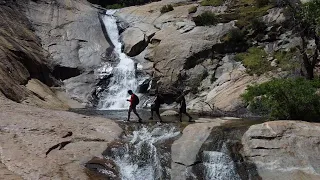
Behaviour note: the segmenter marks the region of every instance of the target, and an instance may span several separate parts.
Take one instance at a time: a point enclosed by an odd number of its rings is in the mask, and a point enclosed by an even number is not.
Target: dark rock
[[[119,168],[118,168],[116,164],[113,160],[101,158],[95,157],[86,163],[85,167],[87,168],[96,174],[97,174],[109,180],[120,180]]]
[[[64,80],[77,76],[81,74],[81,71],[77,68],[65,67],[58,65],[54,67],[53,74],[54,77],[61,80]]]
[[[147,93],[151,80],[150,79],[146,79],[146,80],[142,82],[143,83],[139,85],[138,88],[138,93]]]

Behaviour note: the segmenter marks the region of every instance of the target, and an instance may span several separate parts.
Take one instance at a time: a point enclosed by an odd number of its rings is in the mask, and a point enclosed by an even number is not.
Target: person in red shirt
[[[139,102],[139,98],[131,91],[133,90],[129,90],[128,93],[130,96],[131,94],[131,98],[126,101],[129,101],[130,103],[130,105],[128,113],[128,117],[127,121],[131,121],[130,120],[131,111],[133,111],[139,119],[140,124],[142,121],[142,120],[136,110],[136,106],[137,106]]]

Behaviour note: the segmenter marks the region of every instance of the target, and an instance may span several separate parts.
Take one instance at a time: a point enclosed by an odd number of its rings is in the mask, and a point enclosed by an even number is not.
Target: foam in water
[[[101,109],[113,109],[111,110],[119,109],[123,109],[128,107],[129,103],[125,100],[129,98],[127,91],[130,89],[134,91],[137,89],[138,85],[135,75],[135,65],[133,60],[123,53],[121,49],[122,45],[119,39],[119,33],[116,21],[116,19],[113,15],[116,11],[112,10],[108,10],[105,15],[103,19],[108,35],[114,46],[114,51],[120,61],[118,65],[113,69],[113,76],[107,90],[103,94],[100,99],[98,106]]]
[[[119,167],[122,180],[135,180],[142,179],[146,180],[163,179],[163,168],[165,168],[161,166],[161,156],[157,149],[156,144],[157,144],[174,137],[181,133],[175,129],[177,128],[167,126],[169,127],[143,127],[139,130],[132,132],[134,133],[127,138],[129,138],[128,143],[124,150],[116,150],[119,151],[124,151],[122,152],[115,152],[115,156],[114,160]]]
[[[226,154],[222,152],[210,151],[204,151],[203,154],[204,158],[205,174],[205,179],[208,180],[241,180],[240,176],[236,173],[234,163],[232,159]]]

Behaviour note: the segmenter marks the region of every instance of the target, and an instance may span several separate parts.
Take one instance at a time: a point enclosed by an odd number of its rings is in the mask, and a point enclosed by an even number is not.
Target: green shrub
[[[160,11],[162,14],[168,12],[175,10],[174,9],[172,5],[170,4],[168,5],[164,5],[160,10]]]
[[[208,11],[206,12],[205,12],[198,16],[193,18],[194,21],[197,26],[203,26],[216,25],[218,21],[216,15],[213,13]]]
[[[262,21],[256,18],[252,20],[251,23],[251,28],[255,31],[261,33],[263,33],[267,27],[267,24],[266,26],[265,22]]]
[[[312,81],[301,78],[296,78],[294,79],[276,79],[259,85],[249,86],[246,91],[242,96],[243,100],[249,105],[249,110],[260,115],[266,116],[273,119],[285,119],[298,120],[319,121],[320,117],[320,97],[317,93],[317,91],[320,87],[320,80],[312,80]]]
[[[219,6],[223,5],[224,1],[225,0],[203,0],[202,2],[201,0],[201,5],[204,6]]]
[[[269,61],[267,59],[267,54],[263,49],[255,47],[252,47],[248,49],[248,52],[242,53],[237,54],[235,57],[237,61],[241,61],[246,68],[247,69],[247,73],[251,75],[255,74],[258,75],[264,74],[264,73],[269,71],[273,69],[272,68]]]
[[[189,14],[194,13],[197,11],[197,7],[195,6],[193,6],[189,8],[188,11]]]
[[[223,37],[223,41],[225,42],[234,43],[241,44],[239,43],[245,42],[245,35],[240,29],[236,28],[237,29],[233,29],[228,32],[226,36]]]
[[[108,5],[107,4],[106,9],[119,9],[125,7],[124,5],[118,4],[114,4],[110,5]]]
[[[255,2],[258,8],[259,6],[259,8],[262,7],[263,7],[270,4],[270,0],[255,0]]]
[[[292,49],[289,51],[278,51],[274,53],[274,58],[277,59],[277,63],[280,68],[285,71],[295,70],[293,69],[298,68],[299,68],[300,64],[299,62],[294,62],[293,59],[296,54],[296,49]]]
[[[258,17],[264,16],[264,15],[268,14],[268,10],[273,7],[272,5],[268,5],[268,6],[259,7],[255,6],[242,6],[237,9],[238,13],[238,16],[236,24],[237,27],[242,28],[247,26],[251,24],[252,21]]]

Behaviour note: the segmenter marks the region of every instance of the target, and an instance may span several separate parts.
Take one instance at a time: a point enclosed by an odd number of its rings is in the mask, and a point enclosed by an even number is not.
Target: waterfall
[[[134,130],[132,134],[127,137],[127,142],[124,147],[117,149],[113,149],[112,153],[105,158],[110,158],[114,160],[119,168],[120,174],[122,180],[127,180],[142,179],[149,180],[168,179],[170,176],[170,167],[171,163],[170,156],[170,150],[165,152],[160,152],[159,148],[160,149],[165,149],[164,144],[169,140],[179,135],[181,133],[176,128],[171,125],[156,125],[152,127],[143,126],[138,128],[140,130]]]
[[[204,171],[204,175],[205,175],[204,179],[209,180],[239,180],[241,179],[237,172],[236,173],[234,162],[230,156],[228,154],[228,150],[225,143],[224,142],[220,151],[222,152],[214,151],[203,151],[203,163],[205,168]]]
[[[114,53],[120,61],[116,67],[114,67],[112,73],[113,75],[107,89],[103,91],[99,101],[98,108],[101,109],[123,109],[128,107],[129,103],[125,100],[129,98],[127,91],[131,90],[135,91],[137,89],[138,85],[135,75],[135,66],[134,61],[122,52],[122,45],[119,38],[120,38],[116,18],[112,15],[117,11],[113,10],[108,10],[105,15],[103,19],[108,35],[114,46]]]

